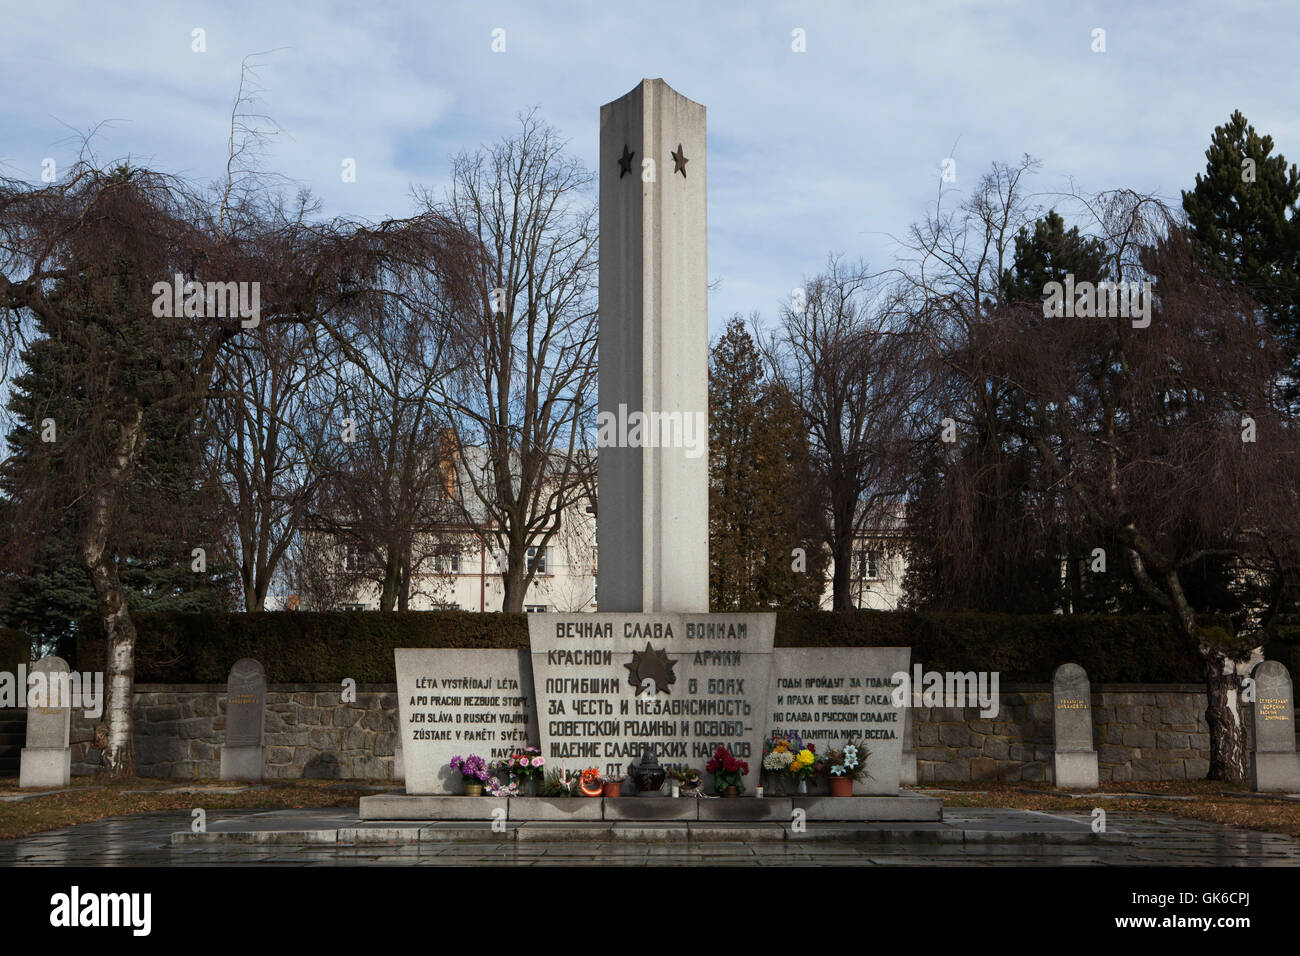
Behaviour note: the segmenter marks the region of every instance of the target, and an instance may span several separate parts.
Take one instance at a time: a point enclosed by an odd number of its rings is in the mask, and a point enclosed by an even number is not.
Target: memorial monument
[[[776,731],[796,733],[822,751],[857,739],[869,749],[868,776],[854,784],[860,800],[810,797],[740,801],[744,806],[715,808],[693,799],[602,800],[603,808],[583,801],[582,815],[600,819],[787,819],[802,799],[809,819],[940,819],[941,801],[899,793],[904,713],[890,703],[891,675],[909,668],[909,648],[776,648],[776,613],[709,613],[707,365],[708,361],[705,109],[654,78],[600,109],[599,423],[619,423],[599,435],[599,612],[528,614],[530,653],[503,650],[397,649],[397,697],[407,793],[362,798],[361,815],[368,819],[444,818],[497,806],[500,801],[466,797],[448,761],[471,752],[490,760],[519,755],[525,742],[538,746],[545,765],[619,776],[647,753],[665,767],[703,769],[718,746],[746,765],[743,793],[754,794],[760,781],[763,741]],[[562,810],[531,798],[507,800],[511,819],[553,819]]]

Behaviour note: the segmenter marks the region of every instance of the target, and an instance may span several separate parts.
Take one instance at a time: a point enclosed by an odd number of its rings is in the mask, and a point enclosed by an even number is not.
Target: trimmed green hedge
[[[1048,682],[1056,667],[1068,661],[1084,667],[1092,683],[1146,683],[1199,682],[1203,679],[1196,651],[1178,636],[1167,618],[1161,615],[1015,615],[1010,614],[864,611],[845,612],[779,612],[776,639],[777,646],[872,646],[911,645],[913,662],[935,671],[998,671],[1001,682]]]
[[[163,612],[134,615],[137,628],[136,681],[143,683],[224,683],[234,661],[248,656],[262,662],[269,681],[279,683],[335,683],[348,676],[362,683],[389,683],[395,680],[392,650],[399,647],[528,648],[527,618],[522,614],[440,611],[432,612],[276,612],[218,615]],[[866,611],[846,612],[777,612],[777,646],[912,646],[912,661],[937,671],[998,671],[1001,681],[1047,681],[1058,665],[1071,660],[1082,665],[1093,682],[1138,683],[1199,682],[1202,678],[1194,649],[1183,645],[1164,616],[1016,615]],[[106,646],[95,622],[87,621],[77,647],[76,667],[81,670],[103,670]]]

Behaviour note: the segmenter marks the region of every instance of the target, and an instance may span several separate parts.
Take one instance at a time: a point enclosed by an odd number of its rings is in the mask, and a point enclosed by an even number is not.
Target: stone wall
[[[354,705],[341,702],[339,685],[272,685],[267,692],[266,741],[269,778],[401,779],[395,691],[394,685],[360,685]],[[1048,780],[1052,754],[1050,684],[1002,686],[1000,713],[986,720],[975,708],[917,708],[914,712],[914,742],[920,783]],[[1208,770],[1209,742],[1203,686],[1194,684],[1102,685],[1092,687],[1094,736],[1102,782],[1202,778]],[[225,729],[226,688],[221,685],[140,685],[135,688],[135,743],[137,771],[140,776],[181,779],[217,778]],[[96,753],[89,748],[94,723],[77,712],[72,727],[73,773],[86,774],[95,770]]]
[[[977,708],[916,708],[913,717],[919,783],[1044,781],[1050,779],[1052,756],[1052,700],[1050,684],[1034,685],[1007,685],[1000,688],[1000,713],[990,718],[981,717]],[[1206,698],[1202,684],[1101,684],[1092,686],[1093,742],[1098,754],[1100,780],[1116,782],[1204,778],[1209,766],[1209,733],[1205,716]]]
[[[355,703],[342,703],[340,685],[272,684],[267,691],[265,734],[268,778],[398,779],[395,751],[398,745],[395,688],[391,685],[358,685]],[[134,704],[136,769],[139,776],[186,779],[218,777],[225,733],[226,689],[223,685],[173,685],[137,684]],[[72,762],[74,775],[95,772],[99,755],[89,747],[95,723],[76,711],[72,728]]]

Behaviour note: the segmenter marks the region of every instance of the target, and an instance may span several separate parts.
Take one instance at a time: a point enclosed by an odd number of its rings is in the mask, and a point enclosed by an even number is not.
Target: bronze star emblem
[[[653,693],[669,693],[669,688],[675,681],[674,666],[678,662],[674,659],[669,659],[665,650],[655,650],[648,641],[645,650],[633,653],[631,662],[624,665],[629,671],[629,683],[640,692],[646,679],[652,680]]]
[[[634,152],[628,150],[627,144],[625,144],[622,157],[617,160],[620,166],[620,179],[631,172],[631,165]]]
[[[683,147],[679,142],[676,152],[670,154],[674,160],[675,166],[674,173],[681,172],[684,178],[686,177],[686,164],[689,160],[684,156]]]

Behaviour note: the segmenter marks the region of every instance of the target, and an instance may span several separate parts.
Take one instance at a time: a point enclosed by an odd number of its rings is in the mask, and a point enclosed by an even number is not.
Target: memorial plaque
[[[685,764],[701,770],[719,744],[749,763],[748,789],[759,783],[764,706],[771,673],[775,618],[774,614],[590,613],[529,615],[533,673],[539,698],[539,726],[543,753],[547,760],[574,769],[593,765],[605,773],[623,773],[649,744],[662,764]]]
[[[1067,663],[1057,668],[1053,676],[1053,722],[1055,749],[1057,753],[1076,753],[1089,752],[1093,750],[1090,684],[1084,669],[1079,664]]]
[[[68,678],[69,672],[68,663],[56,655],[43,658],[32,667],[29,678],[29,686],[39,694],[34,699],[47,706],[27,707],[26,748],[69,748],[72,695]],[[29,688],[21,688],[25,695]]]
[[[774,733],[784,736],[796,731],[804,741],[814,743],[819,754],[844,745],[851,739],[864,743],[871,753],[866,766],[870,776],[855,782],[854,792],[868,795],[895,794],[899,791],[906,708],[894,706],[891,697],[894,673],[907,671],[910,664],[910,647],[835,648],[831,647],[776,648],[774,652],[764,740]]]
[[[395,650],[399,727],[407,794],[463,794],[462,776],[448,766],[452,756],[478,754],[490,763],[538,742],[532,677],[527,652],[521,650],[420,648]]]
[[[1294,707],[1292,681],[1285,665],[1276,661],[1264,661],[1255,668],[1252,675],[1255,681],[1254,717],[1255,721],[1255,748],[1256,752],[1295,753]]]
[[[257,660],[245,658],[237,661],[232,667],[228,679],[225,746],[229,748],[262,747],[265,716],[266,678],[262,665]]]

